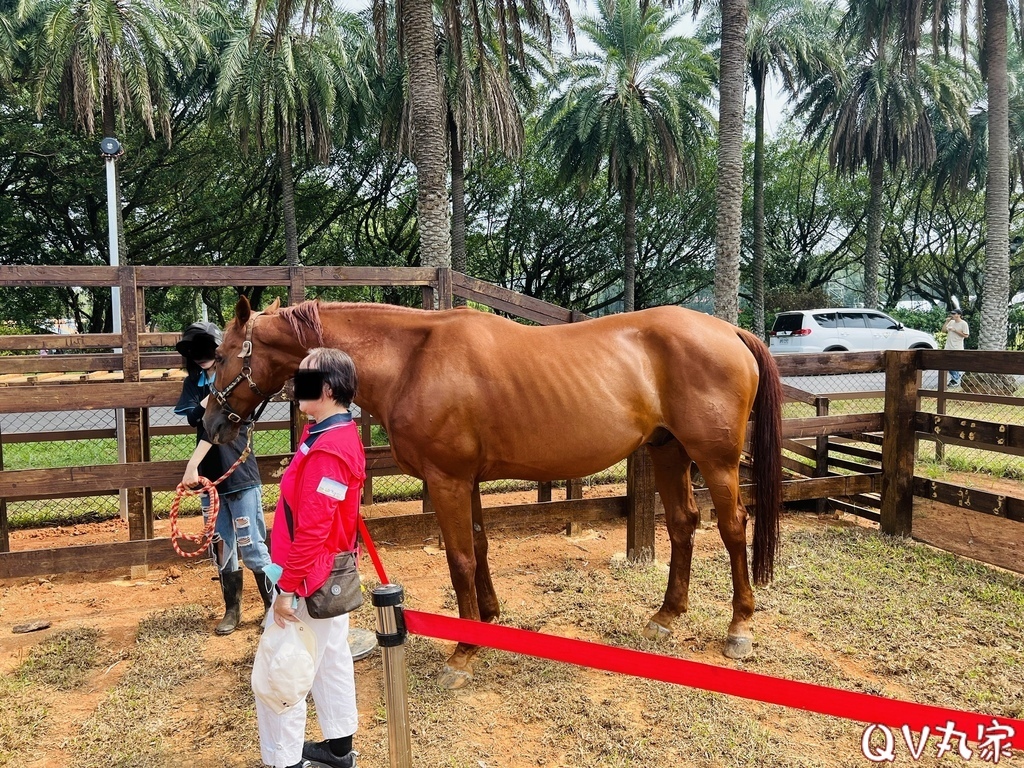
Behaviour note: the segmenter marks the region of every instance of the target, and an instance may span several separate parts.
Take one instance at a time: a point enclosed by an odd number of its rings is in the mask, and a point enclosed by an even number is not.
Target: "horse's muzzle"
[[[215,414],[207,414],[204,420],[204,426],[209,440],[214,444],[227,444],[232,442],[238,435],[240,428],[240,423],[233,422],[227,419],[221,411]]]

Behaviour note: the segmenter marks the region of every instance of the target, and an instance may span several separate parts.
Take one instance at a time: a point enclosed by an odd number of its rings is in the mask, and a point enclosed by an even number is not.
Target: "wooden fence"
[[[141,332],[147,286],[286,286],[290,304],[305,300],[308,289],[331,286],[410,286],[422,288],[424,308],[449,308],[455,295],[540,324],[582,321],[584,316],[443,268],[200,268],[196,267],[0,267],[0,286],[120,286],[122,307],[122,333],[0,337],[0,350],[72,349],[72,354],[0,356],[0,413],[124,408],[125,462],[120,464],[44,469],[4,470],[0,434],[0,578],[172,562],[176,557],[167,539],[154,538],[151,492],[175,489],[186,461],[150,461],[148,408],[175,404],[180,392],[180,356],[158,349],[172,346],[179,334]],[[915,443],[920,439],[940,439],[1024,456],[1024,426],[977,422],[967,431],[955,418],[920,411],[921,398],[947,395],[921,389],[921,370],[948,368],[1003,374],[1024,374],[1024,353],[928,352],[913,351],[780,356],[776,359],[784,377],[885,372],[884,408],[872,413],[830,414],[836,395],[827,396],[786,386],[787,400],[809,407],[815,415],[784,419],[784,501],[836,507],[880,522],[884,531],[908,535],[914,494],[986,513],[1024,521],[1024,500],[972,490],[965,505],[963,488],[914,476]],[[583,500],[580,479],[568,479],[565,500],[551,501],[551,485],[540,484],[536,503],[485,509],[489,527],[627,518],[627,553],[633,560],[653,557],[655,520],[659,510],[648,453],[642,448],[627,461],[627,488],[625,496]],[[115,492],[127,488],[128,542],[10,553],[5,500],[60,498]],[[367,519],[372,535],[385,542],[417,543],[438,531],[427,502],[423,514]],[[367,449],[369,477],[400,473],[386,446]],[[694,493],[705,517],[711,515],[710,495],[699,487]],[[1019,407],[1024,400],[1003,396],[1000,401]],[[261,456],[269,465],[288,456]],[[293,408],[292,445],[299,425]],[[370,417],[361,425],[368,444]],[[844,395],[881,397],[883,392]]]

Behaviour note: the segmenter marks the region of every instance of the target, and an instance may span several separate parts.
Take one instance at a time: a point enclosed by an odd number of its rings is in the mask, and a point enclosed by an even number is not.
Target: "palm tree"
[[[742,225],[744,113],[746,54],[746,35],[748,19],[748,0],[720,0],[721,38],[719,72],[719,100],[716,207],[715,280],[715,315],[734,324],[739,320],[740,246]],[[695,2],[694,11],[700,6]]]
[[[445,117],[445,135],[451,160],[451,266],[458,271],[466,272],[466,243],[465,182],[466,160],[477,152],[515,157],[521,153],[524,141],[523,115],[532,108],[536,99],[536,89],[533,76],[551,71],[538,38],[524,34],[524,65],[516,58],[503,59],[509,52],[500,45],[494,28],[479,49],[471,26],[464,24],[461,44],[448,38],[443,23],[436,21],[438,64],[443,86],[442,95]],[[382,139],[386,145],[395,147],[412,157],[410,100],[404,87],[394,87],[407,76],[404,69],[388,69],[389,81],[382,89]],[[435,5],[436,18],[440,18],[444,9],[438,1]]]
[[[5,86],[13,79],[15,58],[21,46],[18,36],[18,32],[13,15],[6,13],[0,13],[0,86]]]
[[[432,15],[432,0],[394,0],[398,22],[397,44],[399,55],[407,68],[412,159],[417,171],[417,204],[421,242],[421,264],[433,266],[451,266],[451,248],[447,183],[448,158],[445,137],[445,112],[441,77],[438,70],[437,48]],[[523,25],[543,31],[544,42],[550,50],[552,39],[552,21],[545,9],[543,0],[495,0],[489,11],[477,0],[465,0],[465,15],[461,0],[442,0],[444,34],[455,45],[454,58],[460,60],[464,23],[469,20],[477,50],[485,50],[485,39],[495,37],[500,47],[502,61],[508,60],[507,47],[511,38],[516,57],[523,63]],[[379,57],[383,62],[388,49],[388,0],[373,0],[373,15],[377,32]],[[572,18],[567,0],[549,0],[556,9],[572,45]]]
[[[1008,9],[1006,0],[984,0],[984,69],[987,85],[988,123],[988,155],[985,202],[986,238],[986,255],[979,338],[979,348],[983,350],[1005,350],[1007,337],[1009,285],[1009,186],[1010,182],[1009,97],[1007,65]]]
[[[641,185],[661,183],[674,188],[694,180],[699,155],[713,121],[704,103],[710,99],[712,62],[696,41],[670,34],[677,19],[658,7],[643,7],[635,0],[604,0],[599,4],[600,17],[584,19],[579,25],[595,45],[597,53],[582,55],[562,71],[563,90],[550,104],[540,122],[545,144],[561,158],[559,179],[564,183],[577,178],[585,185],[594,180],[606,163],[609,188],[619,191],[623,210],[624,309],[631,312],[635,308],[636,229],[636,194]]]
[[[335,141],[348,135],[352,104],[369,100],[366,72],[354,63],[364,25],[356,15],[326,12],[296,22],[294,2],[282,0],[274,7],[259,3],[251,24],[236,19],[219,58],[215,97],[216,109],[240,135],[245,148],[251,139],[259,152],[273,147],[280,180],[287,263],[291,266],[299,265],[298,236],[295,206],[293,155],[296,150],[305,149],[315,162],[326,162]]]
[[[755,130],[752,179],[753,207],[752,227],[753,231],[752,257],[753,279],[753,332],[763,338],[765,329],[764,273],[765,246],[764,219],[764,124],[766,93],[769,76],[779,77],[784,87],[794,94],[832,62],[832,53],[836,48],[829,35],[834,28],[832,8],[810,0],[753,0],[750,6],[747,28],[747,63],[755,100]],[[716,18],[702,28],[700,39],[718,39],[720,19]]]
[[[1007,0],[984,0],[977,4],[977,44],[981,50],[981,68],[987,87],[987,167],[985,188],[986,260],[979,340],[979,348],[987,350],[1005,350],[1008,316],[1007,303],[1009,292],[1009,217],[1010,159],[1009,122],[1008,33],[1010,26]],[[937,55],[940,41],[948,41],[951,37],[953,3],[948,0],[933,0],[930,14],[921,13],[926,8],[922,0],[904,0],[903,3],[886,5],[888,11],[875,19],[875,24],[901,24],[903,49],[912,56],[917,49],[922,21],[932,16],[933,53]],[[960,46],[966,51],[969,45],[966,19],[970,8],[965,0],[961,0]],[[1019,2],[1015,7],[1020,27],[1016,30],[1019,41],[1024,40],[1024,7]],[[883,3],[867,7],[864,17],[869,18]]]
[[[853,54],[841,69],[825,72],[809,86],[808,93],[797,106],[797,111],[807,116],[807,131],[820,143],[828,142],[830,164],[839,172],[854,175],[862,168],[868,169],[870,185],[864,265],[864,305],[870,308],[877,307],[881,236],[883,227],[882,194],[886,167],[894,171],[901,164],[913,170],[927,170],[936,159],[935,131],[932,120],[938,116],[952,124],[966,125],[969,97],[945,60],[921,59],[914,67],[904,66],[903,51],[893,43],[880,43]]]

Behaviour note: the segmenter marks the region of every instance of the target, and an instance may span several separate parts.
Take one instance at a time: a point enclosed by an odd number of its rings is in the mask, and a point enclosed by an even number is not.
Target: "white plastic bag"
[[[277,714],[281,714],[304,700],[312,686],[315,672],[316,637],[307,625],[301,622],[287,622],[283,629],[271,620],[262,635],[255,656],[251,678],[251,684],[255,695]]]

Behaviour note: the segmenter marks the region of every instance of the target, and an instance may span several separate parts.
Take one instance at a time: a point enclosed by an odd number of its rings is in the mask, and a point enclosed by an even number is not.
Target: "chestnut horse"
[[[543,481],[587,476],[617,463],[645,444],[649,448],[671,542],[670,572],[663,603],[643,631],[648,638],[668,637],[674,618],[687,610],[693,539],[699,516],[690,481],[690,464],[695,461],[711,493],[720,533],[731,560],[734,608],[723,653],[733,659],[751,654],[753,601],[746,550],[746,511],[740,499],[739,468],[749,418],[753,410],[756,523],[753,539],[753,581],[763,584],[771,578],[777,545],[781,496],[781,387],[778,371],[765,345],[751,334],[714,317],[670,305],[560,326],[532,327],[468,308],[434,312],[387,305],[307,302],[281,310],[276,301],[262,313],[253,311],[244,296],[217,352],[215,393],[205,415],[206,432],[217,442],[228,442],[261,402],[284,386],[310,348],[327,345],[348,352],[359,375],[355,403],[381,420],[388,433],[395,460],[402,471],[425,481],[441,532],[461,617],[491,622],[499,617],[499,603],[491,580],[479,490],[480,482],[508,478]],[[475,647],[459,644],[446,664],[440,683],[452,689],[470,680]]]

